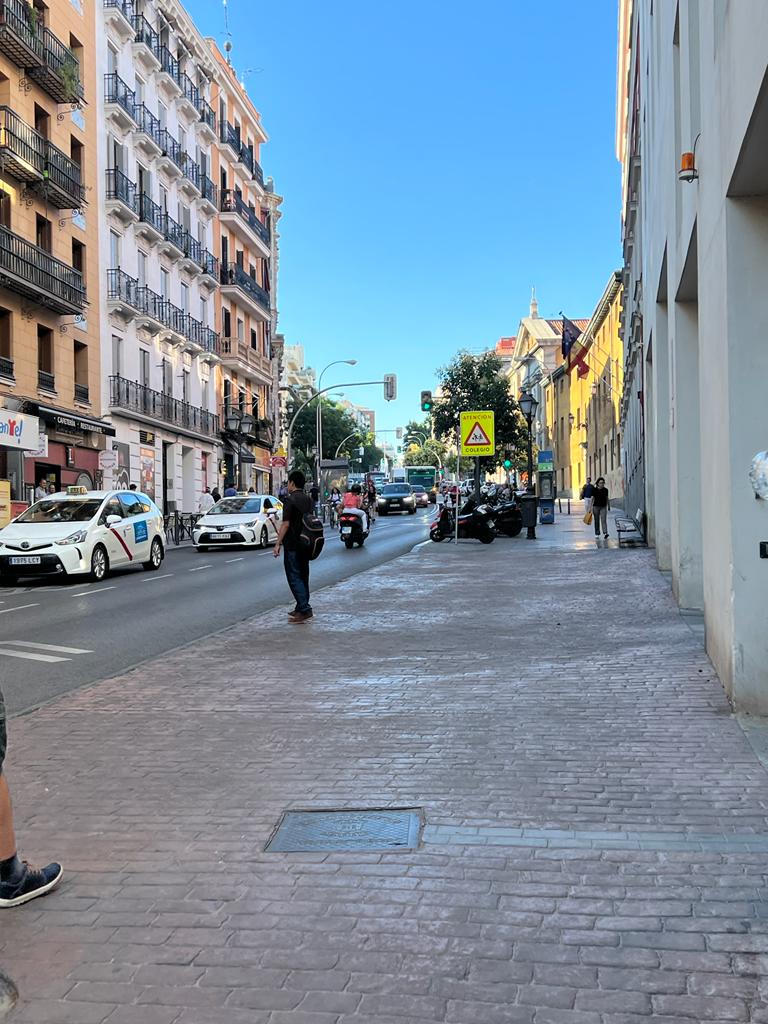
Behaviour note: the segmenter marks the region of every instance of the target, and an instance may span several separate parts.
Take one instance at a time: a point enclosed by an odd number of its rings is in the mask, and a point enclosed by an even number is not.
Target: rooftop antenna
[[[226,54],[227,64],[231,67],[231,52],[233,47],[231,33],[228,18],[228,0],[222,0],[224,12],[224,18],[226,38],[224,45],[224,49]]]

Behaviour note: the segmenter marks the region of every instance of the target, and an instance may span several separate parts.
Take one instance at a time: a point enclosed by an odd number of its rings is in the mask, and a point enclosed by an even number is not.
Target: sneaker
[[[607,540],[609,539],[609,535],[607,534],[608,533],[604,534],[604,539]]]
[[[0,883],[0,908],[15,907],[47,893],[55,887],[61,879],[63,872],[61,865],[57,863],[52,863],[40,869],[34,868],[26,862],[20,862],[20,869],[15,876],[8,880]]]

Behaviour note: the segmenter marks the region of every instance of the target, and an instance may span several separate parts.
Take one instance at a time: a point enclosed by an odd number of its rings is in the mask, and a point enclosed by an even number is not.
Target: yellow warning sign
[[[461,433],[461,456],[482,456],[495,454],[495,438],[494,411],[472,411],[461,413],[460,429]]]

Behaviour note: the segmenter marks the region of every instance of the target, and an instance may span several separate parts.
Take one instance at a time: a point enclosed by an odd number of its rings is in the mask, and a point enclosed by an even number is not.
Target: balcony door
[[[9,194],[4,191],[0,190],[0,225],[9,230],[11,229],[11,198]]]
[[[137,167],[137,186],[139,194],[144,194],[151,198],[152,192],[152,181],[150,172],[138,162]]]

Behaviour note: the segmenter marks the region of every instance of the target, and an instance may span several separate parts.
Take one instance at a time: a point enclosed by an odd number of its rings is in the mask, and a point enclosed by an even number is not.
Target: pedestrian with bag
[[[274,557],[278,558],[282,547],[287,582],[296,602],[295,608],[288,615],[288,622],[295,624],[306,622],[314,616],[310,601],[309,576],[309,564],[313,553],[303,540],[306,517],[316,519],[314,503],[310,495],[305,493],[306,478],[300,470],[294,470],[288,475],[287,494],[283,507],[283,518],[274,548]],[[322,535],[322,523],[319,529]]]
[[[594,486],[591,504],[591,511],[594,518],[594,522],[595,534],[599,544],[602,530],[602,536],[605,541],[609,540],[607,517],[607,512],[610,505],[609,493],[606,487],[604,477],[599,477]]]

